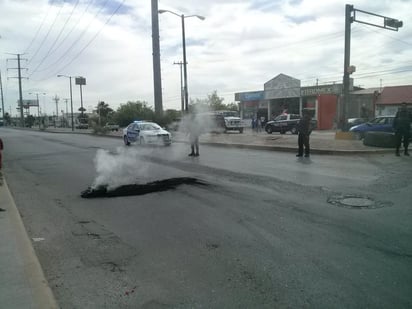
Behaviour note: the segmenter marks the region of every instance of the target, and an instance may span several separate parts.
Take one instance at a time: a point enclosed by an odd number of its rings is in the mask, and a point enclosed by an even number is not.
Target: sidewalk
[[[5,179],[0,171],[0,257],[0,308],[19,308],[23,309],[30,308],[36,309],[51,308],[58,308],[57,304],[45,278],[29,238],[24,227],[20,216],[10,193]]]

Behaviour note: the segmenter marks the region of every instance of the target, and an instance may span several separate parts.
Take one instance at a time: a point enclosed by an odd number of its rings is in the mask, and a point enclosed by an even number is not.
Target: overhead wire
[[[59,43],[52,52],[53,53],[60,48],[74,30],[80,22],[85,14],[88,12],[89,8],[94,1],[95,0],[90,0],[87,5],[85,9],[74,24],[72,28],[70,29]],[[44,70],[38,70],[39,72]]]
[[[56,15],[54,20],[49,29],[47,33],[40,44],[33,56],[32,56],[28,62],[29,65],[32,61],[37,55],[39,51],[42,47],[45,41],[48,37],[57,20],[60,15],[63,8],[65,4],[64,2],[63,4],[60,8],[57,15]]]
[[[118,6],[115,10],[106,21],[99,30],[85,46],[77,53],[73,59],[64,66],[60,68],[55,72],[57,73],[63,70],[72,63],[82,54],[84,50],[86,50],[97,37],[101,32],[106,25],[110,22],[112,18],[118,11],[123,5],[126,0],[123,0]]]
[[[64,30],[72,16],[79,3],[80,0],[77,0],[77,1],[73,7],[71,12],[65,22],[59,33],[54,41],[50,47],[48,51],[38,64],[34,70],[32,72],[30,76],[33,75],[44,62],[48,56],[49,56]]]
[[[82,49],[67,63],[65,65],[54,71],[54,73],[49,75],[50,76],[36,81],[41,81],[49,79],[53,77],[57,74],[62,71],[68,66],[74,62],[90,45],[97,37],[101,32],[106,25],[110,22],[113,17],[119,10],[123,5],[126,0],[123,0],[112,13],[108,19],[106,21],[96,33]]]
[[[47,18],[54,0],[50,0],[52,1],[48,4],[48,8],[46,13],[41,23],[37,29],[37,30],[33,38],[25,50],[24,54],[26,54],[28,50],[29,50],[36,39],[40,31],[43,26],[45,21]]]
[[[62,59],[78,44],[80,40],[86,33],[89,29],[90,25],[94,22],[98,15],[100,15],[100,14],[107,4],[108,0],[105,0],[104,4],[103,4],[94,16],[93,16],[88,24],[83,30],[80,34],[73,42],[67,50],[55,61],[47,67],[46,68],[42,70],[42,72],[50,69],[51,68],[55,68]],[[28,76],[30,77],[35,73],[33,73]],[[43,80],[47,79],[46,77],[45,79],[41,79]]]

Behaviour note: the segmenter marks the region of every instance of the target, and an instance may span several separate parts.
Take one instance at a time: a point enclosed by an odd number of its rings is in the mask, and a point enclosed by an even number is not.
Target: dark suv
[[[273,132],[280,132],[281,134],[285,134],[288,130],[289,131],[293,134],[297,134],[298,132],[296,127],[300,119],[300,115],[296,114],[283,114],[278,116],[272,121],[267,122],[265,126],[265,130],[269,135]]]

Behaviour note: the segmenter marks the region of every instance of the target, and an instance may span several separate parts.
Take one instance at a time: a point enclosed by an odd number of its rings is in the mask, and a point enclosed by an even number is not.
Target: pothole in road
[[[387,206],[392,206],[392,203],[390,202],[377,201],[372,198],[367,196],[355,195],[335,195],[328,198],[327,202],[333,205],[341,207],[357,209],[370,209],[381,208]]]
[[[179,186],[184,184],[189,185],[194,185],[203,186],[208,185],[202,181],[195,178],[187,177],[180,177],[178,178],[173,178],[167,179],[151,182],[144,184],[134,184],[124,185],[111,189],[109,189],[107,185],[102,185],[95,188],[90,187],[86,190],[80,193],[82,198],[114,197],[140,195],[156,192],[160,192],[174,189]]]

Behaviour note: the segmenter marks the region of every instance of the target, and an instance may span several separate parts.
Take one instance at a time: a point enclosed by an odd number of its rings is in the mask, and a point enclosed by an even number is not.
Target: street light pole
[[[73,104],[72,87],[72,76],[61,75],[57,75],[57,77],[64,77],[69,78],[70,82],[70,94],[71,110],[71,126],[73,132],[74,130],[74,123],[73,108]]]
[[[71,76],[69,77],[70,81],[70,93],[71,109],[71,123],[72,131],[74,131],[74,124],[73,107],[72,90],[72,78]]]
[[[183,13],[181,16],[182,24],[182,35],[183,55],[183,61],[184,81],[184,89],[185,107],[185,111],[187,114],[188,110],[188,91],[187,72],[187,67],[186,52],[185,33],[185,25],[184,21],[185,17]]]
[[[184,100],[183,80],[183,73],[182,68],[183,62],[179,61],[181,62],[174,62],[174,64],[178,64],[180,68],[180,85],[181,103],[181,111],[183,115],[185,109]]]
[[[158,13],[161,14],[167,12],[168,12],[181,18],[182,28],[182,37],[183,57],[183,61],[184,81],[184,109],[187,114],[188,110],[188,90],[187,67],[186,52],[185,31],[185,21],[184,23],[185,18],[193,17],[197,17],[201,20],[205,20],[205,17],[198,15],[192,15],[186,16],[183,14],[180,15],[172,11],[168,10],[159,10]]]

